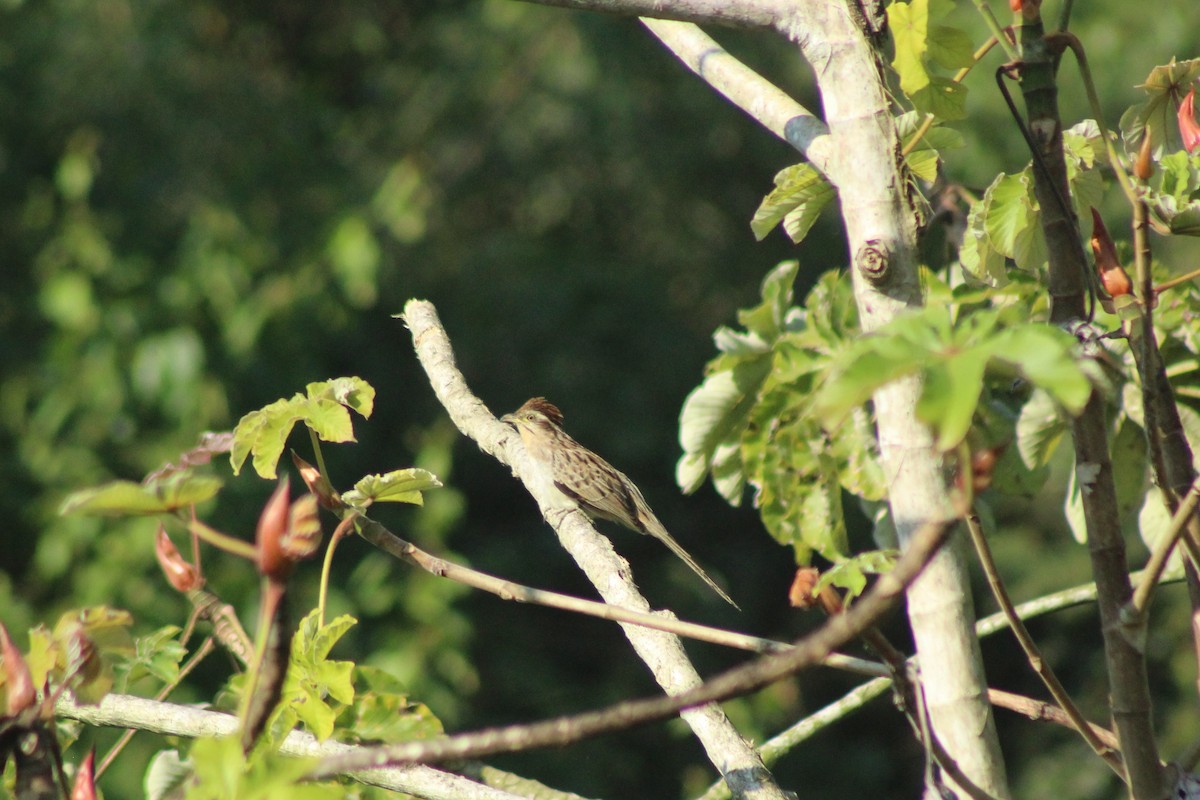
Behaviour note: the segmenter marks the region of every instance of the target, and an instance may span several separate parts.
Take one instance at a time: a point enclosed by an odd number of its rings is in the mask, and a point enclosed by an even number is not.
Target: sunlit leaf
[[[343,500],[350,505],[365,506],[373,502],[399,502],[423,505],[422,492],[441,487],[442,483],[432,473],[415,467],[393,471],[382,475],[368,475],[358,481],[353,489],[343,495]]]
[[[224,483],[218,477],[181,472],[144,484],[127,481],[117,481],[70,494],[60,507],[60,513],[114,516],[161,514],[183,509],[210,499],[216,495]]]
[[[802,241],[819,216],[821,211],[837,194],[831,184],[809,163],[803,162],[784,169],[775,176],[775,188],[763,198],[751,221],[751,228],[756,238],[761,241],[781,222],[787,234],[795,244]]]

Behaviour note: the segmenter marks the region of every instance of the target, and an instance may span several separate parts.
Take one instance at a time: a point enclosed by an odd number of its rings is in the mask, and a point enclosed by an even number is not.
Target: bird
[[[563,428],[564,417],[559,409],[543,397],[533,397],[514,412],[500,418],[517,431],[537,471],[531,478],[557,500],[560,507],[576,506],[588,516],[614,522],[630,530],[659,539],[723,599],[740,610],[739,606],[699,565],[668,532],[655,515],[639,490],[630,478],[568,435]]]

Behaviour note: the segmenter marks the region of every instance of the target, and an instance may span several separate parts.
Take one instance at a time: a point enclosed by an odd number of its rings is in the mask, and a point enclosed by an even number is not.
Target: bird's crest
[[[561,427],[564,419],[563,415],[558,408],[543,397],[536,397],[528,400],[522,406],[515,414],[519,416],[522,412],[531,411],[535,411],[546,417],[550,422],[556,426]]]

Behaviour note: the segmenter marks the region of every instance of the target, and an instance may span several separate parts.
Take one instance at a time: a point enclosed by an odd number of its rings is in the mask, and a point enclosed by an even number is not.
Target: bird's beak
[[[504,415],[500,419],[501,422],[507,424],[513,428],[514,430],[518,430],[515,418],[513,414],[509,413]]]

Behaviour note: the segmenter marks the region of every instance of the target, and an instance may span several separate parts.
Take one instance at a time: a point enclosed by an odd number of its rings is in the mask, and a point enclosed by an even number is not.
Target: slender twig
[[[1009,61],[1016,61],[1020,59],[1021,55],[1016,46],[1005,34],[1005,29],[994,16],[986,0],[973,0],[974,5],[984,21],[992,35],[1001,45],[1004,50]]]
[[[977,515],[971,512],[966,519],[968,530],[993,595],[1034,671],[1043,682],[1055,701],[1071,721],[1072,725],[1097,755],[1102,758],[1124,781],[1125,777],[1122,763],[1109,747],[1094,734],[1088,721],[1066,691],[1052,669],[1042,656],[1039,649],[1016,612],[1002,580]]]
[[[1183,497],[1168,526],[1156,542],[1153,551],[1130,602],[1131,607],[1139,614],[1144,614],[1175,545],[1184,532],[1190,520],[1194,517],[1197,507],[1200,503],[1200,478],[1198,478]]]
[[[191,657],[179,670],[176,676],[157,693],[154,699],[161,702],[165,700],[170,694],[198,665],[201,661],[215,649],[214,639],[209,635]],[[105,756],[95,772],[95,780],[99,779],[139,729],[130,726],[122,735]]]
[[[392,533],[379,523],[367,517],[359,517],[360,536],[386,553],[433,574],[495,595],[506,600],[535,604],[604,619],[644,626],[696,640],[757,653],[777,653],[792,650],[792,643],[762,638],[676,619],[670,616],[633,610],[531,587],[500,578],[451,562],[428,553]],[[881,664],[834,653],[825,660],[824,665],[870,676],[890,675],[888,668]]]
[[[926,524],[917,531],[891,571],[883,575],[846,613],[830,618],[821,628],[796,642],[793,650],[763,656],[749,663],[731,669],[682,694],[624,702],[606,709],[525,725],[497,728],[418,742],[410,742],[363,749],[349,756],[324,759],[309,776],[318,778],[351,770],[415,763],[430,763],[570,744],[594,736],[672,717],[682,710],[742,696],[820,662],[823,657],[869,628],[889,610],[939,549],[953,526],[953,520]]]
[[[1186,283],[1200,277],[1200,268],[1189,272],[1166,281],[1153,287],[1153,296],[1157,295],[1184,283]]]
[[[327,604],[328,588],[330,583],[333,557],[338,544],[343,537],[348,533],[358,517],[358,512],[354,510],[347,510],[331,536],[323,559],[318,599],[318,618],[322,627],[324,624]]]
[[[872,700],[887,692],[892,685],[891,677],[881,677],[858,686],[838,700],[806,717],[763,743],[759,750],[764,762],[770,766],[823,729],[856,711]],[[1014,607],[1017,614],[1023,621],[1096,601],[1095,583],[1086,583],[1024,602]],[[1069,727],[1070,723],[1056,706],[1049,705],[1007,693],[989,689],[988,698],[994,705],[1012,710],[1036,720],[1042,720]],[[983,638],[1009,628],[1006,614],[998,612],[976,621],[975,634]],[[726,800],[731,796],[723,781],[717,781],[697,800]],[[1116,746],[1116,737],[1111,731],[1092,723],[1090,728],[1107,745]],[[1142,573],[1134,573],[1133,578],[1140,579]]]
[[[193,519],[188,522],[188,528],[195,536],[218,548],[235,555],[252,560],[256,558],[257,553],[253,543],[242,540],[216,530],[198,520]]]
[[[1105,155],[1124,194],[1131,204],[1136,204],[1138,200],[1137,193],[1129,176],[1117,154],[1104,119],[1103,109],[1098,96],[1087,59],[1085,50],[1079,40],[1074,34],[1064,30],[1046,36],[1046,41],[1057,46],[1066,45],[1075,56],[1079,67],[1086,94],[1103,141]]]
[[[935,114],[929,112],[901,151],[901,156],[908,156],[933,126],[937,119]],[[960,69],[951,79],[953,83],[961,83],[974,67],[997,43],[997,39],[993,35],[973,54],[973,65]]]

